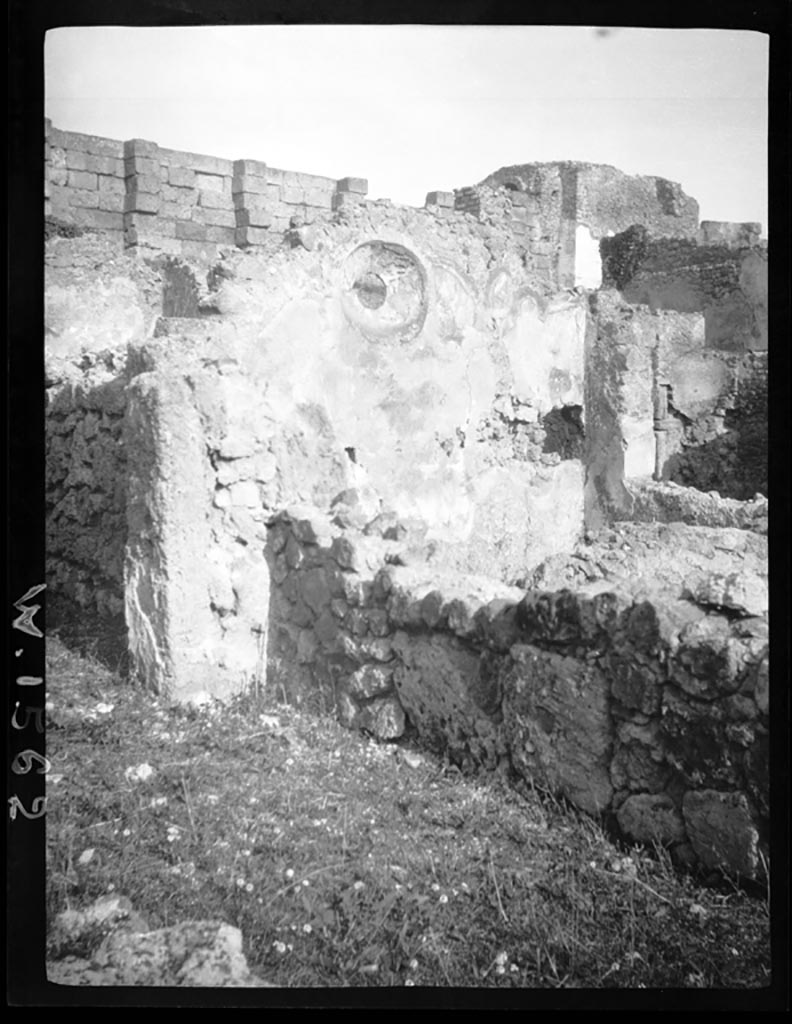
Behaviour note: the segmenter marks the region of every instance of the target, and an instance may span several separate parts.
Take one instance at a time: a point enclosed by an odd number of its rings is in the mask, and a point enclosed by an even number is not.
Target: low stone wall
[[[573,591],[522,591],[486,578],[439,573],[422,564],[408,565],[409,528],[396,522],[369,527],[365,533],[305,509],[279,515],[271,525],[268,546],[272,588],[269,681],[289,694],[315,694],[336,708],[342,721],[388,740],[399,737],[409,722],[425,745],[445,754],[463,769],[509,767],[526,783],[560,794],[588,813],[614,816],[623,832],[636,841],[669,845],[681,861],[725,868],[750,878],[761,877],[767,837],[768,692],[766,599],[747,588],[741,576],[700,571],[687,598],[660,591],[639,593],[626,580],[616,584],[601,581]]]
[[[630,521],[645,523],[678,523],[714,527],[732,527],[766,534],[768,527],[768,500],[760,496],[754,500],[743,501],[721,497],[717,492],[704,492],[669,481],[656,481],[648,479],[631,481],[629,489],[633,500]]]

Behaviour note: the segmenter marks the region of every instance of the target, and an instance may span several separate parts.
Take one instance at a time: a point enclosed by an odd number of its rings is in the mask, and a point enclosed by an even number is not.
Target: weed
[[[345,730],[332,717],[278,704],[262,686],[226,705],[177,708],[127,685],[105,667],[72,653],[56,640],[48,638],[48,807],[47,816],[48,914],[84,906],[110,890],[127,896],[152,928],[190,919],[221,919],[241,928],[251,969],[281,986],[628,987],[752,987],[769,983],[769,925],[765,902],[740,889],[706,888],[674,871],[666,851],[619,848],[598,823],[526,785],[519,794],[502,776],[465,777],[424,751],[418,757],[402,745],[382,744]]]

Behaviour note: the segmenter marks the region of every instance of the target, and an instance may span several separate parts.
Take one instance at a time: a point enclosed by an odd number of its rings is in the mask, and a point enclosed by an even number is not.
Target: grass
[[[47,908],[49,920],[65,908],[82,908],[108,891],[127,896],[152,929],[196,919],[220,919],[242,929],[249,966],[263,978],[282,987],[413,986],[560,988],[743,988],[769,985],[769,911],[765,900],[726,883],[713,888],[674,872],[665,853],[614,846],[597,823],[536,792],[519,792],[503,777],[465,777],[442,760],[405,744],[383,744],[343,729],[330,717],[267,701],[266,695],[194,709],[178,708],[126,684],[95,661],[73,654],[55,638],[48,638],[48,703]]]

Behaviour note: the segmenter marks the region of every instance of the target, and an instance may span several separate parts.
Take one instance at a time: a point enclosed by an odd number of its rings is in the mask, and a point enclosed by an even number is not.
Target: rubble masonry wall
[[[480,577],[434,572],[424,565],[399,565],[401,543],[377,532],[345,529],[313,509],[282,513],[270,527],[267,546],[272,582],[269,684],[292,698],[315,693],[347,724],[389,739],[400,737],[408,719],[423,744],[442,752],[461,768],[510,769],[529,784],[562,794],[587,813],[613,815],[627,836],[650,845],[654,840],[675,849],[680,857],[758,877],[767,838],[768,701],[766,591],[746,592],[712,571],[708,546],[729,543],[752,571],[761,566],[765,541],[754,534],[730,530],[670,528],[682,556],[676,572],[696,599],[599,582],[576,591],[523,591]],[[724,604],[745,617],[745,628],[722,612]]]

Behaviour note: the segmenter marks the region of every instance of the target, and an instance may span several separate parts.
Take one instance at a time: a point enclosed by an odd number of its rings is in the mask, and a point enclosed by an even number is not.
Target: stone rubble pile
[[[66,910],[56,918],[48,940],[50,954],[47,963],[47,975],[50,982],[61,985],[82,986],[233,987],[273,987],[250,972],[242,948],[242,936],[240,930],[225,923],[208,921],[186,922],[166,928],[151,930],[125,897],[105,896],[83,911]]]

